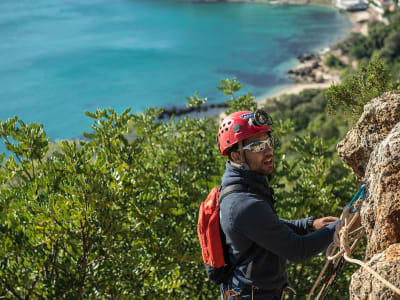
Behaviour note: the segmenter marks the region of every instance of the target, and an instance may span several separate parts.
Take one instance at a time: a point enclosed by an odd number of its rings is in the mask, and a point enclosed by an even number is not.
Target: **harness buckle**
[[[234,289],[230,289],[226,291],[225,295],[224,300],[228,300],[229,296],[231,296],[235,298],[237,300],[238,300],[238,296],[240,296],[241,292],[240,294],[240,289],[236,289],[238,288]]]

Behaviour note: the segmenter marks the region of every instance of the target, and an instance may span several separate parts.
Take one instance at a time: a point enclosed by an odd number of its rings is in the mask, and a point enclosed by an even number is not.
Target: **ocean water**
[[[185,96],[191,96],[197,90],[200,97],[208,97],[208,103],[224,102],[226,98],[217,88],[220,79],[236,77],[244,86],[244,91],[251,91],[255,96],[271,92],[290,83],[286,71],[296,63],[296,56],[305,52],[318,51],[336,42],[348,33],[351,26],[347,16],[327,7],[305,6],[271,5],[247,3],[197,3],[162,0],[80,0],[0,0],[0,121],[16,115],[26,122],[42,123],[51,140],[80,137],[84,131],[90,131],[91,120],[84,115],[85,110],[94,111],[98,108],[112,107],[119,112],[130,106],[133,112],[143,111],[148,107],[184,106],[186,102]]]

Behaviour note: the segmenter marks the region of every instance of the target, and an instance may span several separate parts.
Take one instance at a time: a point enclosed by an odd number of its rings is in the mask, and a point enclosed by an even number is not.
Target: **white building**
[[[363,0],[336,0],[336,2],[335,6],[340,9],[348,11],[357,11],[366,10],[368,7],[368,3]]]

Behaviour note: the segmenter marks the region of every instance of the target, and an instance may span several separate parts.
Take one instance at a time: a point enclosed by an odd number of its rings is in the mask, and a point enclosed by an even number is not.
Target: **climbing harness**
[[[307,300],[311,299],[311,297],[321,279],[324,272],[329,269],[325,278],[325,281],[315,299],[317,300],[324,299],[327,295],[329,291],[329,287],[334,283],[340,268],[344,265],[345,261],[352,263],[358,264],[383,283],[387,287],[391,289],[395,292],[400,295],[400,289],[396,287],[366,265],[369,264],[350,257],[358,245],[365,232],[362,226],[350,232],[349,231],[360,216],[359,209],[362,201],[369,196],[365,196],[368,187],[364,181],[359,186],[358,191],[350,202],[345,208],[340,218],[341,221],[339,234],[339,247],[334,241],[328,248],[326,252],[327,260],[315,283],[307,297]],[[339,248],[338,252],[334,254],[337,248]],[[353,242],[350,247],[349,242]]]
[[[285,299],[285,295],[290,293],[293,295],[292,296],[291,300],[296,300],[297,293],[296,293],[295,289],[286,284],[282,289],[276,289],[277,292],[280,293],[280,300],[284,300]],[[238,300],[240,295],[241,295],[241,289],[239,288],[231,288],[233,289],[229,289],[225,292],[224,299],[224,300],[228,300],[230,296],[234,297],[234,300]],[[255,300],[254,299],[255,292],[260,290],[259,288],[253,285],[251,287],[251,300]],[[269,290],[272,291],[274,290]]]
[[[230,289],[226,291],[225,295],[224,300],[228,300],[229,296],[233,296],[235,300],[238,300],[238,296],[240,296],[240,290],[236,290]]]

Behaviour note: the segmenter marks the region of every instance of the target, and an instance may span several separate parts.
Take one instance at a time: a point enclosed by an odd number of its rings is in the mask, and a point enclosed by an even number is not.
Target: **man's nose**
[[[267,154],[273,154],[273,148],[267,145],[266,146],[264,150],[264,153]]]

